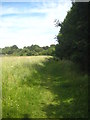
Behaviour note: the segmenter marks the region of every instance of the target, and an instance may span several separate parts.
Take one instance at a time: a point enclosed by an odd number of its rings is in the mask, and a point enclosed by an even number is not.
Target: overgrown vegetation
[[[2,79],[2,108],[3,118],[87,118],[88,116],[88,75],[86,74],[81,73],[77,65],[70,61],[66,61],[64,60],[60,61],[55,61],[52,57],[42,56],[25,57],[21,56],[23,57],[3,57],[3,62],[2,66],[3,70]]]

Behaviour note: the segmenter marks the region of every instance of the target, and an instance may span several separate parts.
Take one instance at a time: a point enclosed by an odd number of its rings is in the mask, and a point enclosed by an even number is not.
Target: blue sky
[[[54,24],[54,20],[57,19],[58,19],[61,21],[63,21],[68,11],[72,5],[71,6],[71,1],[68,0],[66,3],[66,1],[50,2],[45,2],[45,0],[41,2],[41,0],[38,0],[38,2],[35,2],[35,0],[31,2],[2,2],[0,5],[0,11],[1,9],[0,16],[0,46],[1,48],[7,46],[16,45],[21,48],[25,46],[29,46],[33,44],[37,44],[41,46],[44,46],[52,44],[56,44],[56,40],[54,38],[58,33],[60,28],[56,28]]]

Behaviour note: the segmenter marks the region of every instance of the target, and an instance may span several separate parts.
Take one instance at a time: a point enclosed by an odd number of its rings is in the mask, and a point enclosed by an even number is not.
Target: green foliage
[[[10,47],[6,47],[2,49],[2,54],[6,55],[10,55],[17,51],[18,49],[19,48],[15,45],[14,45]]]
[[[2,53],[2,49],[0,47],[0,56]]]
[[[66,17],[62,23],[62,25],[59,33],[57,37],[59,45],[56,46],[56,55],[61,58],[69,59],[81,65],[85,69],[87,69],[88,57],[88,50],[87,52],[88,46],[88,3],[83,2],[79,3],[81,2],[75,2],[77,3],[73,3],[71,10],[68,12]]]
[[[33,45],[25,47],[22,48],[24,49],[20,49],[15,45],[14,45],[10,47],[6,47],[2,49],[2,54],[5,55],[9,55],[14,56],[12,55],[17,56],[31,56],[44,55],[54,55],[55,53],[55,45],[53,44],[49,47],[50,46],[41,47],[37,45]]]

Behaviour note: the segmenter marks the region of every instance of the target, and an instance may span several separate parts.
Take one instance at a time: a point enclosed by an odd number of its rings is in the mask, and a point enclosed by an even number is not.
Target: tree
[[[81,65],[85,69],[87,68],[88,56],[87,52],[88,44],[88,3],[83,2],[79,3],[81,2],[76,2],[75,4],[74,2],[70,10],[71,11],[68,11],[67,15],[62,23],[62,24],[59,34],[57,36],[58,44],[60,44],[56,46],[56,54],[59,56],[57,57],[62,57],[66,59],[69,59]]]
[[[15,45],[8,47],[3,48],[2,51],[3,55],[8,55],[21,56],[31,56],[44,55],[54,55],[55,53],[55,46],[53,43],[50,47],[48,46],[41,47],[37,45],[33,45],[29,46],[25,47],[27,46],[23,47],[23,49],[20,49]]]

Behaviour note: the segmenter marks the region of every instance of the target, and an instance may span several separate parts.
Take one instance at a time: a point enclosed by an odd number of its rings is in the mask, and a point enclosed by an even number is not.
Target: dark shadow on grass
[[[58,102],[57,104],[52,104],[46,105],[41,109],[46,113],[47,117],[48,118],[87,118],[88,116],[88,111],[87,88],[85,88],[85,84],[78,82],[80,81],[76,79],[76,82],[74,78],[69,76],[68,78],[67,72],[73,72],[74,68],[72,68],[73,64],[70,66],[71,63],[67,65],[67,64],[62,62],[60,61],[56,61],[52,59],[47,59],[46,62],[42,62],[43,65],[33,64],[33,69],[37,70],[35,71],[37,72],[33,72],[32,76],[26,76],[27,81],[23,83],[26,84],[28,86],[32,86],[30,85],[36,86],[40,85],[42,87],[49,90],[52,93],[56,96],[53,101],[55,102],[59,101]],[[29,63],[28,66],[29,68]],[[64,65],[66,64],[66,66]],[[73,80],[71,79],[73,78]],[[81,88],[80,86],[81,84]]]
[[[23,116],[22,120],[31,120],[30,117],[31,116],[27,114],[23,114]]]

